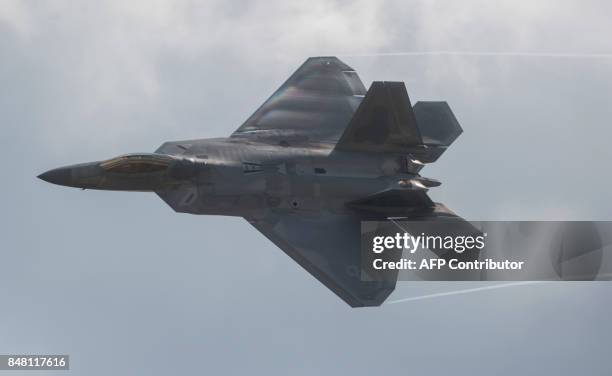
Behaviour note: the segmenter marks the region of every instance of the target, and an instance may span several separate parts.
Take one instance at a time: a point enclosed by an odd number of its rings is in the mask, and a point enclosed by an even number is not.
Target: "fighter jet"
[[[375,81],[367,90],[354,70],[336,57],[311,57],[229,137],[166,142],[153,153],[128,154],[105,160],[56,168],[39,175],[40,179],[55,184],[86,189],[154,192],[174,210],[183,213],[242,217],[322,283],[352,307],[379,306],[395,288],[397,275],[392,273],[378,280],[363,280],[361,273],[360,225],[362,221],[395,218],[416,220],[446,217],[459,218],[445,206],[432,201],[427,194],[429,189],[440,185],[439,181],[421,176],[420,171],[425,165],[436,161],[461,133],[462,129],[446,102],[418,102],[412,105],[403,82]]]

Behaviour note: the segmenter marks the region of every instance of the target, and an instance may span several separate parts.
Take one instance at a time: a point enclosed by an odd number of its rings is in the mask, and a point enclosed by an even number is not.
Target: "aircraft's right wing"
[[[383,235],[392,235],[402,230],[416,236],[422,232],[434,235],[448,235],[478,232],[470,223],[459,217],[443,205],[436,204],[429,208],[423,206],[417,210],[405,210],[403,216],[387,220],[380,216],[380,212],[364,206],[344,213],[320,213],[307,216],[296,213],[268,212],[264,218],[246,218],[252,225],[307,271],[352,307],[377,306],[381,305],[395,288],[398,275],[398,270],[374,270],[366,265],[371,265],[371,258],[376,255],[361,247],[367,247],[368,243],[362,244],[362,239],[372,234]],[[386,252],[375,256],[386,261],[399,261],[401,253]],[[439,258],[457,257],[456,253],[441,249],[431,249]],[[464,252],[458,259],[478,259],[477,253]],[[365,234],[361,232],[362,221],[365,221]]]
[[[395,288],[397,276],[397,271],[385,271],[385,274],[376,276],[373,281],[363,281],[361,273],[361,221],[364,217],[356,213],[335,214],[329,213],[321,214],[311,218],[294,213],[270,213],[263,219],[246,218],[250,223],[317,279],[352,307],[377,306],[381,304]]]

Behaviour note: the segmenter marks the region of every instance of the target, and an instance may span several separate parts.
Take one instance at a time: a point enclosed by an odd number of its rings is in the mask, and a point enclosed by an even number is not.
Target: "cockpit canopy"
[[[148,153],[146,154],[130,154],[124,155],[107,160],[101,163],[100,166],[105,170],[112,173],[124,173],[129,174],[150,173],[162,171],[167,169],[173,161],[172,157],[165,155]]]

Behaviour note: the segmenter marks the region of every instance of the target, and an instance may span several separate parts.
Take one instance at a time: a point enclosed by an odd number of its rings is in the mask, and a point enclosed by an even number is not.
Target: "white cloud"
[[[72,2],[30,3],[28,7],[19,2],[11,2],[5,17],[16,32],[30,37],[30,47],[42,48],[52,62],[70,63],[76,70],[78,80],[86,80],[105,97],[111,94],[120,95],[125,88],[146,96],[154,95],[158,89],[155,76],[159,55],[170,53],[187,58],[202,57],[222,49],[253,62],[261,70],[257,63],[273,60],[293,60],[297,56],[344,50],[348,46],[364,51],[381,48],[389,42],[379,17],[381,5],[377,2],[359,1],[341,5],[331,0],[313,0],[306,3],[279,2],[246,2],[231,10],[225,1],[215,0],[200,2],[164,0],[144,1],[114,1],[79,3]]]
[[[0,6],[0,26],[5,25],[16,32],[22,35],[29,35],[32,31],[32,27],[33,27],[28,8],[24,2],[19,0],[4,0]]]
[[[52,2],[7,2],[0,14],[0,22],[8,23],[13,34],[14,58],[4,64],[15,64],[16,71],[35,68],[48,82],[38,82],[37,90],[48,93],[46,98],[56,115],[50,114],[42,131],[45,139],[61,143],[64,135],[70,134],[87,143],[83,138],[94,138],[96,143],[109,142],[127,132],[149,129],[149,125],[132,119],[139,114],[163,112],[164,103],[159,103],[161,84],[161,69],[180,71],[182,63],[199,64],[203,72],[218,69],[210,64],[225,64],[228,60],[237,61],[245,76],[270,74],[279,65],[294,66],[310,55],[330,54],[345,50],[368,51],[386,46],[390,41],[380,15],[382,3],[363,0],[342,4],[332,0],[314,0],[306,2],[230,2],[214,0],[200,2],[169,0],[135,1],[112,0],[101,2],[56,1]],[[23,72],[24,76],[33,76],[31,72]],[[224,77],[216,77],[220,83]]]
[[[81,2],[70,1],[32,2],[7,0],[0,6],[0,22],[12,31],[0,36],[11,40],[12,58],[2,63],[15,65],[6,71],[20,72],[22,80],[38,78],[33,89],[41,93],[43,104],[51,109],[35,132],[59,145],[67,133],[76,138],[76,144],[110,143],[132,132],[151,131],[150,117],[173,119],[176,114],[166,114],[168,96],[177,97],[183,93],[170,92],[162,75],[198,67],[202,86],[212,88],[191,93],[205,103],[221,95],[215,89],[227,85],[228,77],[237,74],[250,82],[263,77],[275,85],[306,57],[324,54],[353,54],[388,51],[441,50],[509,50],[559,52],[604,52],[612,29],[602,9],[608,5],[573,1],[546,1],[530,2],[469,0],[464,2],[432,1],[358,1],[312,0],[307,2],[275,1],[172,0]],[[475,100],[488,95],[486,78],[474,58],[429,59],[417,72],[429,88],[447,87],[449,82],[459,80],[464,94]],[[381,62],[372,60],[377,77],[397,77],[396,71],[410,63],[406,57],[393,72]],[[206,115],[201,110],[191,117]],[[587,17],[573,17],[579,11]],[[505,65],[499,64],[501,75]],[[266,94],[274,88],[265,87]]]

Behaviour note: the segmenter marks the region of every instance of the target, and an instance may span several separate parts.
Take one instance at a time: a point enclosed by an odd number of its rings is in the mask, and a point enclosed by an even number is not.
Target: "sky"
[[[262,1],[110,0],[105,2],[0,0],[0,123],[3,135],[0,228],[3,260],[0,264],[0,353],[70,353],[72,375],[259,374],[282,375],[406,373],[440,375],[542,375],[611,375],[612,326],[609,319],[611,286],[606,282],[524,285],[360,309],[350,308],[240,218],[178,215],[153,194],[85,191],[53,186],[36,179],[37,174],[57,166],[107,158],[126,152],[153,152],[163,141],[228,136],[309,56],[336,55],[358,71],[366,87],[374,80],[405,81],[412,100],[447,100],[465,131],[441,159],[421,172],[444,183],[430,195],[470,220],[612,220],[612,180],[609,174],[611,128],[612,58],[463,55],[375,56],[383,53],[426,51],[551,53],[571,55],[612,53],[612,4],[607,1],[331,1]],[[475,287],[471,284],[399,282],[390,300]]]

